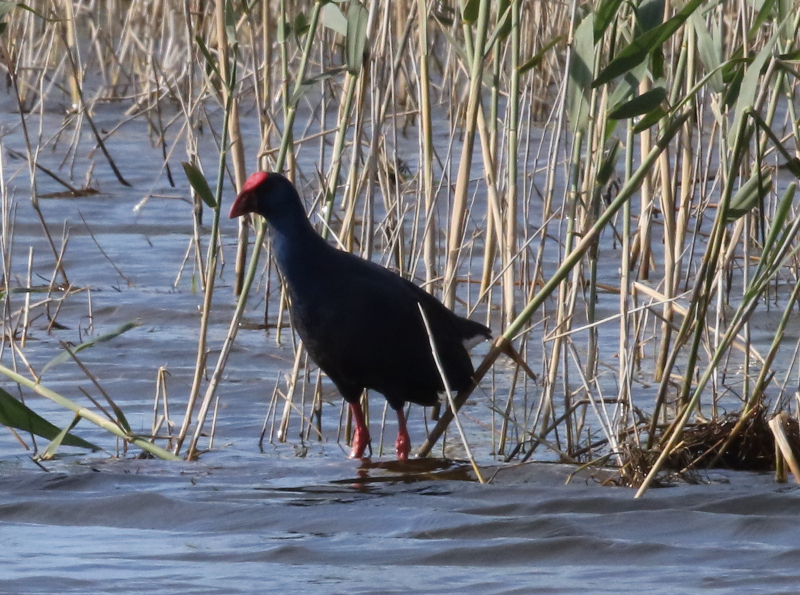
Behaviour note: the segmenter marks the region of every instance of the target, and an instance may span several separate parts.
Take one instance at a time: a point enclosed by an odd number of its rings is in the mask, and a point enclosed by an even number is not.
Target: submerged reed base
[[[748,415],[739,429],[735,431],[740,419],[740,414],[724,414],[717,419],[688,425],[683,432],[681,442],[673,449],[655,480],[655,485],[664,486],[679,481],[697,483],[701,481],[699,472],[705,469],[726,469],[739,471],[762,472],[779,470],[783,465],[784,455],[776,444],[776,439],[764,408],[760,408]],[[616,485],[639,488],[662,452],[659,447],[647,450],[638,443],[625,440],[620,449],[623,463],[618,472],[610,481]],[[800,455],[800,423],[787,415],[774,418],[779,419],[781,427],[795,459]],[[663,443],[663,435],[656,442]]]

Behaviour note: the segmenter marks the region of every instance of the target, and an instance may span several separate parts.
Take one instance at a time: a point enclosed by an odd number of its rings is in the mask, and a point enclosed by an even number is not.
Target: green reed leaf
[[[320,16],[320,20],[323,26],[329,28],[345,37],[347,36],[347,19],[337,5],[333,3],[327,3],[321,9]]]
[[[750,177],[739,189],[731,199],[730,204],[726,213],[725,222],[730,223],[735,221],[745,215],[769,193],[772,187],[772,180],[770,168],[764,168]]]
[[[213,209],[217,208],[217,202],[202,172],[195,166],[188,162],[182,162],[183,169],[188,180],[192,187],[203,202]]]
[[[697,39],[697,49],[701,60],[707,71],[715,73],[710,80],[711,87],[715,92],[719,93],[724,90],[722,75],[718,70],[722,61],[721,58],[721,46],[711,34],[706,26],[705,20],[701,17],[699,13],[693,13],[690,18],[690,22],[694,28]]]
[[[100,343],[107,342],[128,331],[141,325],[140,321],[130,321],[105,334],[96,337],[79,345],[72,349],[72,353],[77,353],[83,350],[94,346]],[[71,358],[69,352],[65,351],[60,354],[48,362],[44,367],[40,375],[41,376],[50,368],[64,362]]]
[[[17,7],[17,3],[4,0],[0,1],[0,20],[12,12]]]
[[[638,36],[615,57],[598,76],[591,85],[594,89],[629,71],[641,63],[654,51],[670,38],[684,23],[695,10],[702,4],[703,0],[691,0],[677,14],[664,23]]]
[[[764,0],[764,1],[747,33],[748,39],[752,39],[758,32],[766,21],[773,15],[776,4],[776,0]]]
[[[663,118],[669,114],[663,107],[659,106],[643,117],[633,128],[633,132],[637,134],[655,125]]]
[[[778,35],[773,35],[762,48],[747,68],[742,79],[740,91],[736,103],[734,120],[729,129],[728,142],[729,148],[734,148],[736,141],[736,136],[739,132],[741,121],[754,105],[756,96],[760,88],[765,83],[761,80],[762,70],[772,55]]]
[[[512,25],[510,17],[510,10],[511,4],[510,0],[499,0],[498,5],[498,21],[496,35],[501,41],[505,41],[510,34]]]
[[[621,146],[620,140],[615,138],[607,143],[603,161],[597,173],[596,182],[598,186],[603,187],[609,182],[616,171],[616,166],[618,159],[619,150]]]
[[[480,4],[480,0],[467,0],[466,5],[463,12],[462,17],[463,22],[470,24],[476,23],[478,17]]]
[[[444,27],[440,27],[440,31],[444,34],[445,38],[449,41],[453,49],[465,65],[470,63],[470,61],[463,46],[458,42],[448,29]]]
[[[216,65],[216,59],[211,53],[208,49],[202,37],[196,35],[195,39],[198,44],[198,46],[206,61],[207,68],[211,70],[221,81],[222,78],[220,72]]]
[[[568,115],[572,128],[576,130],[584,128],[588,120],[590,87],[593,75],[594,51],[593,20],[593,14],[588,14],[577,28],[574,35],[574,49],[569,69],[568,104]]]
[[[643,0],[637,3],[635,10],[637,29],[637,35],[656,28],[664,23],[665,9],[665,0]]]
[[[762,261],[766,260],[765,256],[769,254],[776,243],[784,228],[785,223],[790,215],[793,206],[794,198],[797,188],[797,182],[791,182],[787,188],[772,218],[770,232],[765,240],[762,252]]]
[[[5,390],[0,387],[0,424],[33,434],[49,440],[55,439],[63,430],[43,418]],[[67,430],[61,440],[64,445],[96,451],[101,450],[100,447],[71,434]]]
[[[295,36],[300,37],[308,31],[310,26],[308,20],[306,16],[302,11],[295,18],[294,22],[292,25],[292,29]]]
[[[723,88],[724,92],[722,101],[724,106],[728,108],[732,107],[734,103],[738,100],[745,71],[744,60],[735,67],[727,68],[723,67],[722,71],[723,75]]]
[[[523,74],[528,71],[538,66],[543,61],[545,54],[565,38],[567,37],[564,35],[559,35],[551,40],[536,54],[518,67],[519,74]]]
[[[599,42],[610,24],[615,20],[620,6],[623,0],[603,0],[600,6],[595,13],[594,28],[594,39],[595,43]]]
[[[75,415],[70,425],[61,430],[53,439],[44,452],[39,457],[40,460],[51,460],[55,455],[68,434],[77,424],[81,418],[79,415]]]
[[[346,45],[347,67],[348,72],[354,76],[360,72],[364,59],[364,50],[366,46],[366,35],[369,12],[359,0],[351,0],[347,18],[347,32]]]
[[[608,117],[617,120],[627,119],[649,113],[659,107],[666,99],[667,93],[664,87],[656,87],[643,93],[632,99],[612,108]]]

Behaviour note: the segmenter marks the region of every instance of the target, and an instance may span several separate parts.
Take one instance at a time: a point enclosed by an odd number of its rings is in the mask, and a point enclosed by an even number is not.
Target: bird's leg
[[[371,453],[371,439],[360,402],[350,404],[352,416],[355,426],[352,439],[352,446],[349,458],[353,459],[358,458],[362,458],[368,445]]]
[[[407,460],[411,449],[411,444],[410,437],[407,430],[405,415],[402,407],[396,411],[398,420],[398,433],[396,443],[396,453],[397,459],[403,461]]]

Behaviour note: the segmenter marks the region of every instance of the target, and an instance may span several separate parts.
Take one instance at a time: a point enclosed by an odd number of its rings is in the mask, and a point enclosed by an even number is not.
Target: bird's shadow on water
[[[386,488],[401,487],[403,493],[414,493],[422,495],[447,495],[453,491],[446,482],[454,481],[463,482],[476,482],[471,466],[465,462],[446,459],[416,459],[405,461],[375,461],[365,458],[360,461],[355,477],[349,477],[330,479],[323,484],[300,486],[262,488],[269,491],[297,495],[289,504],[296,506],[311,506],[332,502],[349,503],[366,498],[378,498],[396,495],[396,490]],[[419,484],[410,489],[415,484]]]
[[[476,478],[469,463],[447,459],[438,459],[424,458],[420,459],[377,461],[367,458],[362,459],[355,478],[334,479],[329,482],[334,485],[348,486],[352,489],[366,493],[374,493],[379,486],[390,486],[420,484],[418,492],[428,494],[437,494],[448,493],[452,490],[445,488],[443,482],[452,481],[476,482]]]

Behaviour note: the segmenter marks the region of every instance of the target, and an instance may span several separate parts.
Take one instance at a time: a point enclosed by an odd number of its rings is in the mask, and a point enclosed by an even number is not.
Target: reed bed
[[[274,340],[297,350],[288,382],[277,385],[264,426],[268,440],[285,440],[291,425],[308,439],[321,437],[322,379],[288,332],[285,296],[272,266],[262,221],[241,224],[236,252],[222,254],[218,219],[249,172],[259,169],[283,171],[298,185],[320,230],[346,249],[382,263],[439,295],[448,306],[486,320],[498,336],[477,371],[482,429],[478,459],[526,460],[533,456],[584,464],[595,461],[619,466],[621,482],[639,485],[639,496],[667,469],[689,470],[725,463],[750,429],[761,428],[780,411],[797,417],[800,371],[798,364],[798,214],[795,179],[800,175],[800,119],[797,115],[800,8],[788,2],[645,1],[637,4],[606,0],[589,4],[510,0],[224,2],[110,0],[75,2],[31,2],[29,11],[3,3],[2,62],[25,132],[31,202],[37,209],[37,178],[51,175],[71,194],[84,189],[69,166],[69,147],[61,171],[43,170],[36,157],[54,144],[53,131],[42,130],[43,115],[55,105],[69,105],[59,136],[94,135],[97,168],[111,168],[121,186],[128,183],[109,149],[115,132],[98,130],[92,116],[100,104],[118,104],[120,119],[146,118],[169,180],[192,191],[194,233],[181,268],[191,266],[204,299],[195,373],[184,401],[185,409],[167,446],[174,457],[200,453],[231,350],[244,317],[262,317]],[[10,255],[14,227],[3,179],[4,357],[24,357],[28,301],[22,318]],[[208,317],[220,274],[234,287],[238,299],[226,338],[209,362]],[[38,211],[54,268],[46,308],[72,291],[48,224]],[[772,342],[754,341],[753,320],[768,311],[774,333]],[[430,453],[452,417],[452,406],[431,429],[422,453]],[[169,416],[162,371],[156,412]],[[218,147],[219,161],[202,163],[200,147]],[[706,447],[696,447],[701,428],[712,437]],[[456,409],[467,401],[469,391],[453,398]],[[183,160],[189,185],[175,171]]]

